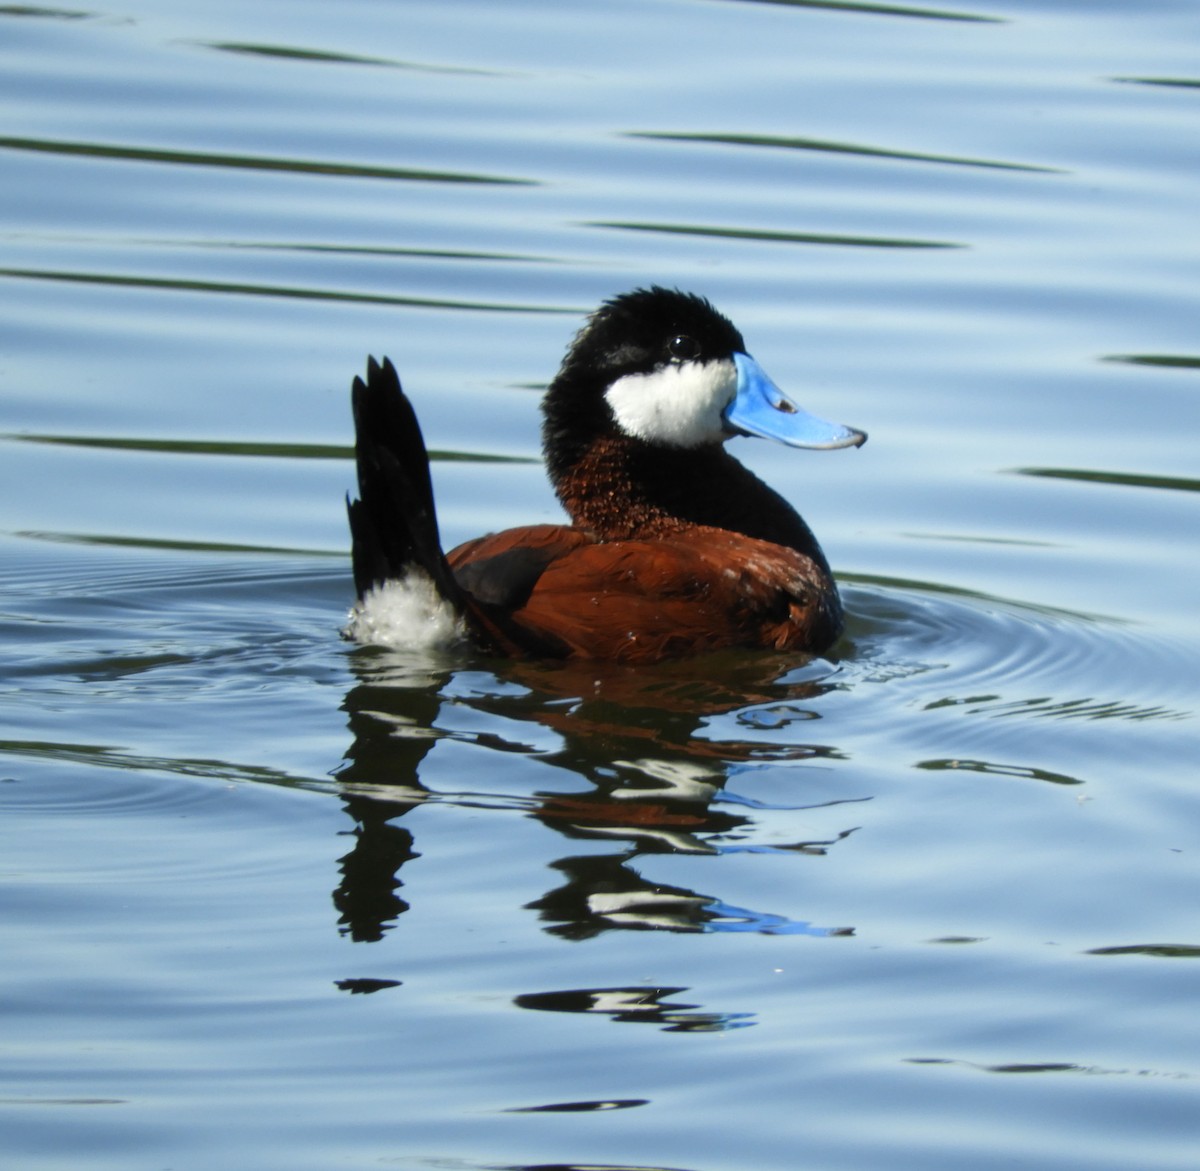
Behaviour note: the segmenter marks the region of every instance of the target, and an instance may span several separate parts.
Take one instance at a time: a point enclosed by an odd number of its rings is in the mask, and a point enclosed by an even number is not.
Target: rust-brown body
[[[585,529],[562,525],[544,525],[509,530],[467,542],[449,553],[448,562],[458,580],[467,582],[517,549],[546,562],[524,597],[508,596],[492,604],[473,598],[472,603],[506,642],[531,644],[552,655],[629,662],[651,662],[733,647],[791,650],[823,649],[840,633],[840,611],[827,603],[832,583],[823,567],[795,550],[720,529],[692,525],[668,535],[603,540]]]

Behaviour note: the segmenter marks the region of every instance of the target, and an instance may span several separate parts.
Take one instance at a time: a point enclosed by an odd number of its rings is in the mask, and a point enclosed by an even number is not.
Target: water
[[[20,1168],[728,1168],[1191,1168],[1197,1137],[1196,519],[1197,7],[1172,0],[930,6],[657,0],[639,4],[163,3],[112,10],[0,6],[0,332],[0,741],[4,994],[0,1152]],[[703,291],[734,319],[771,375],[812,410],[870,431],[862,451],[811,455],[739,440],[736,453],[805,512],[843,582],[850,629],[826,660],[736,656],[646,670],[387,657],[338,640],[351,592],[343,498],[352,481],[347,385],[371,352],[393,357],[423,417],[446,541],[559,516],[539,464],[537,399],[583,313],[605,296],[652,281]]]

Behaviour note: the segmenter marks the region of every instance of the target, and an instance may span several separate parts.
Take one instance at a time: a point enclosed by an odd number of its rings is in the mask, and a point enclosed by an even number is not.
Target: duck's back
[[[457,582],[510,639],[537,654],[631,662],[651,662],[733,647],[791,650],[824,649],[841,634],[841,607],[826,568],[797,550],[725,530],[690,524],[664,536],[603,541],[580,527],[534,526],[479,538],[452,550],[448,560]]]

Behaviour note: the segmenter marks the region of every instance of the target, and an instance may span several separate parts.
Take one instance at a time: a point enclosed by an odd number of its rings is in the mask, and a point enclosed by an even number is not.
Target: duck
[[[812,416],[778,388],[749,352],[740,331],[702,295],[651,285],[603,301],[574,338],[542,401],[542,446],[546,472],[570,523],[532,524],[474,538],[445,553],[440,540],[428,455],[417,417],[390,359],[368,361],[366,379],[355,377],[352,388],[358,499],[347,499],[356,595],[345,635],[356,643],[412,650],[468,644],[490,656],[647,664],[733,649],[819,654],[829,649],[843,633],[843,608],[829,564],[810,528],[790,504],[727,451],[726,442],[736,436],[760,437],[798,448],[831,449],[862,446],[866,432]]]

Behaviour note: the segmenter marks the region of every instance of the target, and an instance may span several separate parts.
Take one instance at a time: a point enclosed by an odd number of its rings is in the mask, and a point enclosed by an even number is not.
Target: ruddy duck
[[[469,541],[442,554],[425,445],[417,421],[390,361],[369,362],[367,380],[355,379],[353,391],[359,500],[348,501],[357,600],[346,634],[360,643],[406,647],[465,639],[488,652],[515,657],[582,658],[644,664],[733,646],[815,653],[828,648],[842,633],[842,607],[829,565],[810,529],[793,507],[725,451],[724,442],[737,434],[770,438],[796,447],[837,448],[864,444],[866,433],[815,418],[786,396],[747,353],[741,333],[706,300],[693,294],[651,286],[605,301],[576,336],[543,401],[543,449],[550,480],[572,523],[515,528]]]

